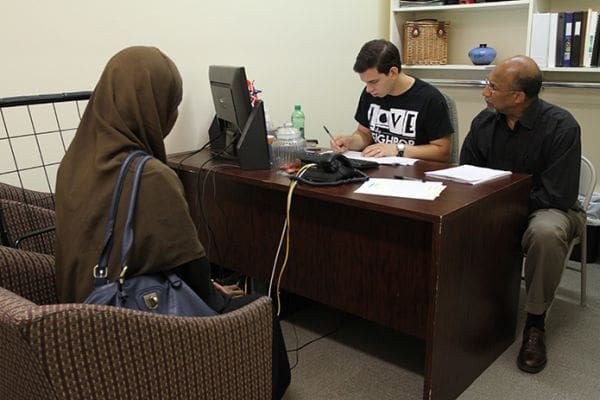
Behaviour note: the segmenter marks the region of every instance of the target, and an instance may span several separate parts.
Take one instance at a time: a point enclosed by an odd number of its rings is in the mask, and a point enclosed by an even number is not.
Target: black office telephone
[[[323,154],[306,152],[300,156],[300,160],[305,164],[316,164],[309,168],[302,173],[291,178],[303,183],[317,186],[336,185],[350,183],[363,182],[369,179],[367,175],[352,165],[351,160],[339,153],[325,153]]]

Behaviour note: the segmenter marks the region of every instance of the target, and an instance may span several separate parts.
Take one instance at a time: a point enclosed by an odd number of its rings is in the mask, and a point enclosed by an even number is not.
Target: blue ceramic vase
[[[474,65],[488,65],[495,59],[496,55],[496,50],[491,47],[487,47],[487,44],[480,44],[479,47],[474,48],[469,51],[468,55],[470,59]]]

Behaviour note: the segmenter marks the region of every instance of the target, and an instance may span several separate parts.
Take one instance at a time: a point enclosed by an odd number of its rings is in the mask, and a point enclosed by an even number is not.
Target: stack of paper
[[[354,193],[377,195],[428,200],[433,200],[439,196],[446,186],[440,182],[424,181],[403,180],[379,178],[371,178],[357,189]]]
[[[440,170],[425,172],[426,175],[433,178],[446,179],[464,183],[468,183],[474,185],[501,177],[507,176],[512,173],[509,171],[499,170],[469,165],[461,165],[459,166]]]
[[[385,157],[365,157],[361,155],[361,152],[355,151],[347,151],[342,154],[348,158],[377,162],[378,164],[393,165],[413,165],[417,160],[417,159],[402,157],[393,156]]]

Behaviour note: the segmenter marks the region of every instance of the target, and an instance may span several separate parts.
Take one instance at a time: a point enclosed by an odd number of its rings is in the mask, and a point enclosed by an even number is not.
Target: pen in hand
[[[328,135],[334,143],[336,142],[335,139],[328,129],[324,124],[323,127],[323,128]]]

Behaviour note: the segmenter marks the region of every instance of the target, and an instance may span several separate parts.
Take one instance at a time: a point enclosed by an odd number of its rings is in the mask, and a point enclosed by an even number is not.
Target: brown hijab
[[[56,273],[57,293],[61,302],[82,302],[93,290],[93,268],[98,262],[115,181],[122,162],[131,151],[140,149],[155,157],[144,166],[138,197],[134,230],[135,237],[129,257],[127,276],[168,270],[201,257],[205,255],[189,213],[182,186],[176,175],[166,164],[166,155],[163,139],[170,131],[177,116],[177,107],[182,97],[182,81],[175,64],[155,47],[130,47],[114,55],[106,66],[87,106],[76,134],[58,169],[56,196]],[[108,267],[108,276],[112,282],[118,277],[121,240],[131,185],[131,167],[123,189],[115,227],[115,240]]]

